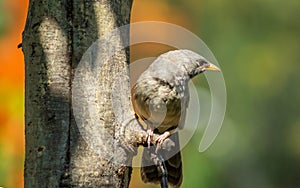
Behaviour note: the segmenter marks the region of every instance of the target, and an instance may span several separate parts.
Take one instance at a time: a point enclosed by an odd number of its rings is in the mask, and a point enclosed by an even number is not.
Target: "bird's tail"
[[[142,179],[145,183],[151,182],[152,183],[161,183],[163,175],[164,176],[166,176],[169,184],[174,187],[180,187],[180,186],[182,182],[182,165],[181,156],[180,152],[179,147],[178,133],[173,133],[170,138],[175,142],[175,147],[177,148],[171,151],[161,151],[157,154],[153,148],[154,147],[148,148],[144,148],[142,159],[141,175]],[[161,157],[168,160],[164,160],[164,167],[166,171],[167,172],[163,172],[161,167],[159,163],[161,161],[160,158]]]

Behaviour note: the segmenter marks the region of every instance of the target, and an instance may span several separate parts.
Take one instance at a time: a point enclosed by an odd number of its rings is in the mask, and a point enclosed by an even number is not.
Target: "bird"
[[[172,139],[175,143],[176,148],[175,152],[166,151],[160,154],[166,159],[165,164],[168,175],[167,179],[169,184],[175,187],[180,187],[182,180],[182,165],[179,142],[178,130],[183,129],[187,111],[189,100],[188,81],[198,75],[206,71],[220,71],[220,69],[202,56],[195,52],[187,49],[169,51],[160,55],[151,64],[139,77],[133,87],[133,103],[134,109],[140,123],[144,126],[147,131],[147,137],[148,149],[145,147],[142,158],[141,175],[143,182],[159,183],[162,175],[161,171],[154,157],[158,150],[153,151],[149,149],[150,143],[154,133],[159,134],[158,138],[155,141],[158,145],[162,144],[166,138]]]

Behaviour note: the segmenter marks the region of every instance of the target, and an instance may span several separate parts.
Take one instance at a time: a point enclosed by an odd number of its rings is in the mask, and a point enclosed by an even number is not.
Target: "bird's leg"
[[[165,131],[162,135],[158,136],[155,141],[157,144],[162,144],[164,140],[170,136],[171,135],[171,131]]]
[[[161,148],[161,145],[164,141],[165,140],[171,135],[177,131],[177,128],[169,131],[166,131],[162,134],[156,138],[155,142],[157,143],[156,152]]]
[[[171,135],[175,133],[178,129],[177,128],[169,131],[166,131],[162,134],[156,138],[155,142],[159,144],[160,144]]]
[[[171,134],[170,131],[167,131],[165,132],[161,135],[157,137],[159,138],[156,138],[155,142],[157,143],[156,146],[155,152],[158,153],[158,152],[161,148],[161,146],[164,140],[168,138]]]
[[[147,137],[148,149],[150,146],[153,135],[153,130],[150,128],[147,129],[147,135],[148,133]]]

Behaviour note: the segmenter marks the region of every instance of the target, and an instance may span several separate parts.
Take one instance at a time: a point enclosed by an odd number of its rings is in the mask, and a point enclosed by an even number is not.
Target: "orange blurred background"
[[[24,69],[23,55],[22,50],[17,48],[18,44],[21,43],[21,35],[24,27],[28,3],[27,1],[7,1],[0,1],[1,22],[0,45],[0,104],[0,182],[0,186],[7,187],[23,187],[23,172],[24,150]]]

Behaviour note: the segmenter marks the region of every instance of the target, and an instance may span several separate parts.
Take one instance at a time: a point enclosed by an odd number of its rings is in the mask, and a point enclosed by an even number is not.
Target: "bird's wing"
[[[190,99],[188,87],[185,91],[185,93],[181,100],[181,110],[180,119],[178,125],[178,127],[180,130],[184,128],[184,126],[186,118],[186,114],[189,102],[189,97]]]

